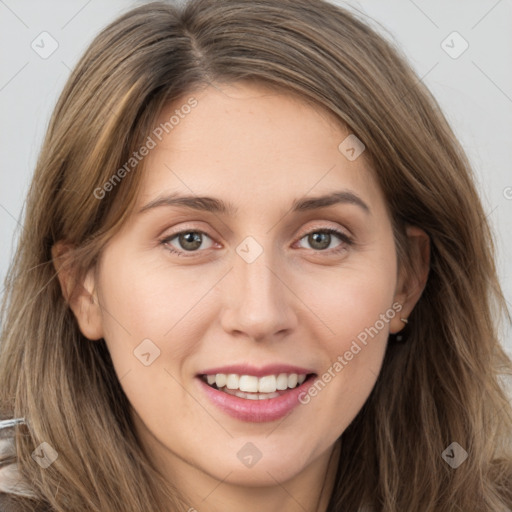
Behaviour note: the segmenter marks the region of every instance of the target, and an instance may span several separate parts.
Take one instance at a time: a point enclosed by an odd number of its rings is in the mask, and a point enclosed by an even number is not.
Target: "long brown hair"
[[[176,492],[154,468],[137,442],[128,412],[129,404],[116,375],[104,341],[90,342],[81,334],[57,280],[50,249],[61,239],[76,247],[68,261],[79,280],[94,264],[110,236],[121,226],[133,204],[144,168],[143,160],[99,200],[97,193],[146,141],[163,107],[209,84],[251,80],[301,97],[332,114],[367,146],[365,152],[386,199],[392,219],[400,263],[409,269],[404,225],[409,224],[425,229],[431,240],[431,268],[425,289],[409,320],[406,343],[389,343],[381,372],[370,397],[342,437],[342,449],[329,510],[361,510],[364,503],[381,512],[424,511],[498,511],[512,506],[512,413],[500,376],[512,374],[512,364],[499,342],[500,319],[510,319],[496,274],[492,236],[474,184],[469,162],[433,97],[418,79],[400,52],[352,13],[322,0],[193,0],[181,6],[155,2],[135,8],[114,21],[97,36],[74,69],[54,110],[26,203],[25,222],[6,284],[0,358],[0,417],[24,417],[27,423],[15,427],[17,470],[33,494],[17,497],[19,504],[62,512],[140,512],[156,508],[163,496],[168,510],[188,510]],[[44,441],[58,452],[58,460],[43,470],[30,454]],[[468,458],[455,470],[441,454],[455,441],[468,453]]]

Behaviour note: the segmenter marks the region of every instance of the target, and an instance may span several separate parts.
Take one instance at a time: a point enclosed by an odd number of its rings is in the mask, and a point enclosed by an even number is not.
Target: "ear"
[[[74,246],[63,242],[57,242],[52,248],[52,262],[57,273],[62,293],[64,298],[68,303],[76,318],[81,332],[87,338],[91,340],[100,340],[103,336],[103,330],[101,310],[98,300],[95,283],[95,276],[94,269],[89,270],[86,275],[81,281],[77,281],[76,268],[71,261]]]
[[[390,322],[390,333],[395,334],[404,328],[405,324],[401,319],[407,319],[414,308],[424,290],[428,277],[430,266],[430,238],[423,230],[415,226],[407,226],[406,231],[412,269],[412,275],[406,271],[404,267],[401,268],[397,282],[394,301],[402,305],[402,309]]]

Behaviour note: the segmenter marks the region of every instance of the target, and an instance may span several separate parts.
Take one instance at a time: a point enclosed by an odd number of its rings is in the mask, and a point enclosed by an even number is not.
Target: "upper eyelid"
[[[340,232],[348,237],[352,236],[350,231],[345,227],[341,227],[330,225],[320,225],[316,226],[314,225],[304,231],[300,238],[302,238],[306,235],[316,231],[320,231],[328,229],[333,229]],[[208,236],[213,239],[206,230],[191,226],[193,227],[185,227],[171,234],[167,235],[163,237],[158,237],[161,239],[166,239],[171,238],[180,234],[188,232],[199,232]]]
[[[349,231],[342,228],[325,225],[321,226],[313,226],[301,234],[295,241],[300,241],[306,236],[312,233],[324,231],[329,230],[337,231],[341,237],[341,241],[346,241],[342,239],[345,238],[352,240],[352,235],[344,231]],[[191,227],[193,228],[185,228],[159,239],[161,243],[166,243],[180,235],[185,233],[192,232],[200,233],[207,236],[209,238],[215,243],[218,243],[209,233],[201,229]],[[189,251],[192,253],[201,251]],[[330,233],[335,235],[337,233]]]

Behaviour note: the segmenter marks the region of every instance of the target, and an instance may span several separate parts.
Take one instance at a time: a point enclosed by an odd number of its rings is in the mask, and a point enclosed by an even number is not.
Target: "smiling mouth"
[[[316,374],[279,373],[281,374],[269,375],[261,377],[250,375],[226,374],[221,374],[209,375],[203,374],[199,376],[201,380],[214,389],[237,397],[252,400],[263,400],[276,398],[300,386],[309,379],[314,378]]]

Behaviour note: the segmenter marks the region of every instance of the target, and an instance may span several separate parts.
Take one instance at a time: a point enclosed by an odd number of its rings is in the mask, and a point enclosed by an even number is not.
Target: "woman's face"
[[[163,111],[158,122],[164,124],[178,110],[171,129],[156,131],[151,136],[155,144],[146,157],[143,183],[135,213],[104,249],[93,285],[100,312],[88,318],[89,328],[105,339],[122,386],[130,402],[138,435],[156,460],[177,478],[187,472],[237,484],[274,485],[300,474],[328,451],[364,405],[380,371],[389,332],[397,332],[410,309],[397,276],[397,262],[391,223],[382,194],[367,165],[362,147],[327,114],[292,97],[241,82],[230,86],[208,87]],[[198,101],[193,108],[182,108],[192,96]]]

